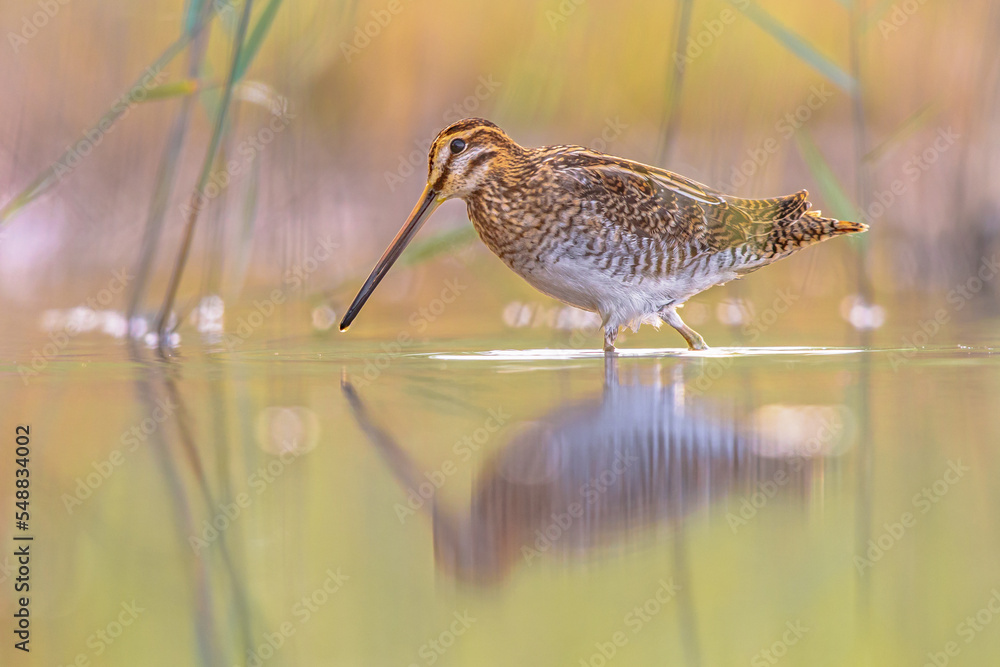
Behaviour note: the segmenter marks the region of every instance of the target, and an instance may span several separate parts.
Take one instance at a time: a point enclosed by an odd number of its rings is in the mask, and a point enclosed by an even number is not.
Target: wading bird
[[[604,351],[612,354],[620,327],[667,322],[683,336],[692,350],[708,349],[702,337],[683,322],[676,310],[695,294],[742,276],[830,237],[866,231],[864,224],[825,218],[810,207],[805,190],[789,196],[757,200],[727,195],[669,171],[569,145],[524,149],[491,121],[475,118],[456,122],[439,133],[430,148],[428,182],[413,211],[370,274],[340,323],[341,332],[348,328],[383,277],[434,210],[447,199],[460,198],[466,202],[469,216],[483,243],[510,268],[538,290],[565,303],[601,315],[604,329]]]

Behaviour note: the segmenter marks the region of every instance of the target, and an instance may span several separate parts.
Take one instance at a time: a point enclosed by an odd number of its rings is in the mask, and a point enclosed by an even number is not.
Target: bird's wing
[[[666,170],[605,155],[577,147],[563,147],[551,153],[548,162],[561,185],[580,201],[585,202],[616,227],[635,236],[676,243],[692,243],[712,252],[735,246],[763,243],[775,224],[787,219],[798,219],[808,208],[805,190],[790,196],[760,200],[743,199],[727,195],[692,180]]]

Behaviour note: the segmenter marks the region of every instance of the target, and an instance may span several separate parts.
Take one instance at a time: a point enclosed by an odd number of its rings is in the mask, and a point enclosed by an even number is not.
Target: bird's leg
[[[679,315],[676,311],[676,306],[669,306],[662,309],[659,313],[661,319],[678,331],[686,340],[690,350],[705,350],[709,349],[702,336],[685,324]]]
[[[616,326],[605,325],[604,330],[604,349],[605,355],[611,355],[615,354],[615,344],[618,334],[618,327]]]

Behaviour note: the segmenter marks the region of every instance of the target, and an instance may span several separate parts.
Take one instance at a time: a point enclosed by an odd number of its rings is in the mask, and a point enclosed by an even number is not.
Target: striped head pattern
[[[523,151],[504,131],[488,120],[477,118],[460,120],[441,131],[431,145],[428,158],[428,185],[441,201],[453,198],[464,198],[474,193],[487,179],[492,171],[504,166],[517,154]]]

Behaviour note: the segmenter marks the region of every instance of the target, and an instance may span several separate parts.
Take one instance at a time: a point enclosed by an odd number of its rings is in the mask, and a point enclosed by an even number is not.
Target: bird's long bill
[[[340,331],[346,331],[380,282],[423,224],[440,204],[437,193],[428,184],[408,218],[375,266],[346,313],[340,325]]]

